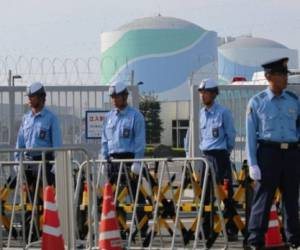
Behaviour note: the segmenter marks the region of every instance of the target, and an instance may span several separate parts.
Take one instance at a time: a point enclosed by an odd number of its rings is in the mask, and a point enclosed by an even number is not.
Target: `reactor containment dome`
[[[289,57],[289,68],[298,68],[298,54],[297,50],[287,48],[287,47],[277,42],[270,40],[261,38],[249,37],[240,37],[235,40],[231,42],[221,45],[218,49],[218,69],[219,81],[225,84],[231,82],[234,77],[244,77],[248,81],[252,79],[253,73],[263,70],[261,66],[264,63],[280,57]]]
[[[213,31],[208,31],[190,22],[170,17],[164,17],[160,16],[142,18],[125,25],[112,32],[106,32],[101,34],[101,83],[106,85],[116,80],[124,80],[132,83],[143,82],[141,86],[141,91],[158,93],[167,92],[172,89],[174,90],[185,83],[191,75],[200,71],[214,71],[217,76],[217,33]]]

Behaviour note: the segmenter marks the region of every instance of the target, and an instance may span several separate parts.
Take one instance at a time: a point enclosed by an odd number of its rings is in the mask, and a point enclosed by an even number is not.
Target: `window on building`
[[[177,147],[182,148],[184,147],[184,139],[186,135],[189,125],[189,120],[172,120],[172,143],[173,147]]]

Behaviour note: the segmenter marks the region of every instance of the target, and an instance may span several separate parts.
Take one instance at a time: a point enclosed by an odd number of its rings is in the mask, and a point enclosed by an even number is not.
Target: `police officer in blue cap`
[[[28,104],[31,110],[24,115],[22,121],[17,137],[16,148],[20,149],[24,148],[29,149],[39,148],[60,147],[62,144],[61,132],[57,116],[45,107],[46,93],[44,86],[39,82],[35,82],[27,87]],[[38,168],[37,164],[33,164],[25,166],[25,174],[32,201],[36,184]],[[47,152],[45,155],[47,161],[46,166],[46,179],[48,185],[52,185],[55,183],[55,179],[53,165],[48,162],[54,160],[54,156],[53,152]],[[33,161],[38,161],[42,160],[42,152],[28,152],[26,152],[23,159]],[[29,226],[28,226],[31,219],[31,212],[27,211],[25,215],[26,225],[25,231],[26,235],[26,239],[28,238]],[[19,160],[20,155],[16,152],[15,156],[16,160]],[[35,237],[36,233],[32,236]]]
[[[229,189],[228,196],[230,202],[232,202],[233,189],[232,186],[232,176],[231,169],[230,154],[234,148],[236,132],[234,126],[232,115],[230,110],[219,104],[215,100],[219,92],[218,86],[217,82],[211,79],[205,79],[200,84],[198,88],[201,100],[204,106],[200,111],[199,117],[200,129],[199,133],[200,135],[200,143],[199,147],[202,153],[215,163],[216,176],[218,184],[223,184],[224,179],[228,179]],[[237,229],[231,220],[227,225],[227,230],[229,238],[231,241],[237,240]]]
[[[128,97],[128,90],[124,83],[120,81],[111,84],[109,88],[109,92],[114,108],[105,116],[102,134],[101,143],[102,147],[101,150],[103,158],[109,161],[113,159],[140,159],[144,157],[145,141],[145,123],[143,115],[136,109],[128,105],[127,101]],[[135,162],[129,165],[125,164],[132,172],[130,183],[134,195],[135,197],[137,186],[137,177],[140,173],[141,165],[139,162]],[[119,164],[109,163],[107,167],[107,173],[109,181],[113,184],[117,183],[119,168]],[[126,178],[122,173],[121,182],[122,187],[126,186]],[[145,204],[145,199],[140,194],[138,203]],[[148,225],[146,224],[141,230],[145,236]],[[138,209],[137,216],[139,220],[144,216]],[[125,236],[125,231],[121,230],[121,234],[124,239]],[[123,211],[118,211],[119,215]],[[123,214],[124,218],[127,215]]]
[[[295,94],[289,91],[285,90],[287,86],[287,77],[289,72],[287,66],[288,58],[281,58],[261,65],[264,69],[266,78],[269,83],[269,87],[251,98],[248,104],[246,119],[246,146],[250,177],[256,181],[252,206],[248,228],[249,233],[248,242],[252,249],[264,249],[264,236],[268,228],[268,217],[275,193],[276,189],[281,188],[284,212],[286,238],[293,249],[297,249],[300,245],[299,204],[298,206],[299,194],[300,167],[299,154],[299,127],[300,105],[298,98]]]

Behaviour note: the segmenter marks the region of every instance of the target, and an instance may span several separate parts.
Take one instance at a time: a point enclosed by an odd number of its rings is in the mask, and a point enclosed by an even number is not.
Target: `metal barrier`
[[[5,194],[3,184],[0,194],[3,212],[11,215],[8,225],[9,232],[3,234],[3,226],[0,227],[0,246],[7,247],[17,246],[25,248],[40,244],[40,229],[39,222],[36,218],[41,216],[42,206],[38,195],[39,185],[39,179],[41,179],[44,187],[46,182],[45,169],[47,163],[45,155],[47,151],[55,151],[57,201],[65,243],[68,249],[97,249],[99,236],[98,225],[102,207],[102,188],[107,179],[105,171],[110,164],[118,164],[118,170],[114,183],[115,195],[114,199],[121,228],[121,233],[125,248],[130,249],[175,249],[179,247],[198,249],[207,249],[214,248],[214,244],[220,233],[224,236],[218,242],[218,246],[222,243],[224,249],[228,247],[227,233],[224,226],[230,220],[226,211],[227,197],[219,183],[216,183],[214,168],[205,158],[178,158],[170,159],[162,158],[138,160],[142,166],[138,175],[131,172],[130,165],[137,160],[113,160],[109,162],[101,160],[92,160],[84,149],[78,148],[63,148],[59,149],[42,149],[32,150],[42,152],[42,161],[31,161],[25,160],[21,157],[19,161],[0,161],[0,169],[1,177],[5,168],[19,167],[16,177],[15,191],[12,198]],[[24,172],[26,164],[35,164],[37,168],[37,183],[31,196],[28,190],[23,188]],[[212,227],[213,238],[208,238],[203,226],[205,222],[204,218],[207,212],[212,214],[215,218]],[[239,178],[240,185],[236,190],[234,197],[236,202],[241,202],[245,187],[245,173],[243,172]],[[233,219],[244,236],[245,234],[245,226],[235,208],[230,207],[235,214]],[[71,152],[79,152],[83,152],[87,158],[82,163],[72,162]],[[213,199],[208,206],[205,202],[206,194],[212,182]],[[15,238],[20,239],[18,232],[22,232],[21,242],[12,239],[15,234],[14,230],[18,231]],[[0,154],[15,151],[15,150],[0,150]],[[25,217],[30,213],[30,219],[26,224]],[[22,153],[28,150],[16,150]],[[200,170],[195,167],[201,164]],[[4,183],[2,177],[0,183]],[[9,187],[10,183],[5,186]]]
[[[98,205],[92,208],[93,218],[93,226],[94,240],[93,248],[97,249],[98,241],[98,223],[100,215],[98,212],[102,205],[97,204],[96,200],[101,200],[101,188],[105,178],[103,174],[103,169],[109,164],[119,164],[119,169],[115,183],[115,196],[114,198],[118,214],[125,246],[128,249],[140,248],[147,249],[153,249],[159,247],[159,249],[173,249],[181,246],[186,248],[192,238],[188,239],[186,234],[191,234],[195,235],[192,248],[197,249],[199,242],[198,236],[200,233],[202,240],[202,245],[205,249],[205,239],[201,225],[204,206],[204,200],[209,176],[212,177],[217,208],[218,215],[221,221],[222,232],[224,236],[224,247],[227,248],[227,239],[224,220],[218,194],[218,188],[215,178],[214,170],[210,165],[205,158],[176,158],[171,160],[165,158],[161,159],[145,159],[139,160],[142,167],[138,175],[132,174],[127,165],[137,160],[114,160],[109,163],[105,161],[97,160],[91,162],[92,169],[91,171],[93,178],[86,179],[91,185],[94,192],[91,198],[89,195],[89,204]],[[187,186],[187,178],[190,179],[196,174],[192,167],[194,162],[203,162],[202,176],[197,183],[193,183],[192,189],[193,197],[188,201],[183,199]],[[78,200],[78,196],[80,188],[77,185],[75,193],[75,200]],[[147,224],[148,228],[147,234],[143,234],[142,227]],[[193,223],[193,229],[186,229],[185,224]],[[155,244],[154,237],[159,237],[160,241],[160,245]],[[169,237],[162,229],[164,226],[169,232]],[[178,230],[182,239],[178,242]],[[87,163],[84,163],[80,166],[82,167]],[[184,223],[183,218],[188,221]],[[177,173],[174,172],[176,167]]]
[[[58,197],[67,190],[74,188],[71,174],[63,174],[71,170],[72,166],[62,165],[58,166],[57,163],[61,163],[60,158],[63,158],[64,154],[68,156],[68,160],[71,161],[71,152],[80,152],[86,155],[85,161],[88,163],[85,170],[88,177],[89,174],[89,157],[87,152],[82,148],[46,148],[26,150],[27,149],[5,150],[0,150],[0,154],[7,153],[19,153],[19,161],[0,161],[1,178],[4,176],[3,171],[5,167],[12,168],[17,167],[15,179],[13,198],[6,195],[6,205],[4,202],[4,188],[11,188],[9,183],[5,186],[1,185],[1,191],[0,195],[1,199],[1,208],[8,210],[11,214],[8,223],[9,230],[7,238],[7,242],[3,245],[3,235],[1,222],[0,233],[0,246],[9,248],[12,247],[12,238],[13,230],[15,230],[15,238],[19,237],[13,225],[20,227],[22,231],[22,241],[16,245],[25,249],[40,244],[39,226],[43,207],[38,196],[41,182],[44,189],[47,184],[46,171],[46,164],[56,164],[56,186],[57,190],[56,194],[58,207],[61,208],[59,212],[61,216],[61,227],[68,230],[63,230],[65,242],[68,249],[76,249],[76,242],[73,236],[75,233],[75,218],[71,218],[62,213],[62,210],[66,210],[69,215],[74,208],[74,197],[67,192],[67,201]],[[32,190],[26,179],[25,168],[27,171],[29,166],[36,171],[36,180],[33,184]],[[42,156],[41,160],[31,161],[33,160],[27,160],[23,157],[25,153],[38,153]],[[49,152],[55,152],[56,156],[55,161],[46,161],[46,154]],[[80,165],[76,162],[72,162],[77,166],[73,169],[77,169]],[[4,211],[1,211],[1,221],[3,221]],[[35,233],[35,241],[32,243],[32,237]],[[31,220],[25,222],[25,216]],[[67,181],[62,177],[66,177],[70,180]],[[24,232],[26,227],[29,232]],[[12,201],[12,206],[8,203]],[[91,212],[88,217],[91,218]],[[0,183],[3,183],[2,178]],[[25,238],[26,233],[28,237]]]

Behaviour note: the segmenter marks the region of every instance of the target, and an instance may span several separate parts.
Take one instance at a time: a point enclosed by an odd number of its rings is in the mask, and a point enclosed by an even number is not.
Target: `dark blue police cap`
[[[261,65],[266,73],[282,73],[287,74],[291,72],[288,69],[288,62],[289,58],[287,57],[283,57],[285,58],[282,58],[270,61],[265,63]]]

